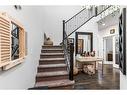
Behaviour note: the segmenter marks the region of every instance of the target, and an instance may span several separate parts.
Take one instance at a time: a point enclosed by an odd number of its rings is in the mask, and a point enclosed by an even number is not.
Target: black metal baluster
[[[64,44],[65,34],[65,20],[63,20],[63,42]]]

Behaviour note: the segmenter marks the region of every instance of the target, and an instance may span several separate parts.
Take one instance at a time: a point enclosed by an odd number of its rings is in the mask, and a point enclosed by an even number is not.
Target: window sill
[[[7,70],[14,67],[19,64],[23,63],[25,58],[23,57],[24,58],[20,58],[10,62],[9,64],[3,67],[3,70]]]

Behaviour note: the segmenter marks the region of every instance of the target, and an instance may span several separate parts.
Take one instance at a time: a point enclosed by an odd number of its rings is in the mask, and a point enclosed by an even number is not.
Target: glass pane
[[[19,27],[13,23],[11,23],[12,25],[11,33],[12,37],[11,35],[12,40],[11,49],[12,47],[11,55],[11,59],[14,60],[19,58]]]

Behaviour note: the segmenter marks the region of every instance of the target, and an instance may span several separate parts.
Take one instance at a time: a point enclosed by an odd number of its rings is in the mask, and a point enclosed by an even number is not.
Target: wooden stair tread
[[[54,46],[48,45],[44,45],[41,47],[63,47],[59,45],[52,45]]]
[[[64,53],[41,53],[41,55],[64,55]]]
[[[61,64],[52,64],[44,65],[46,64],[42,65],[39,65],[38,68],[49,68],[62,67],[66,67],[67,65],[63,63],[64,64],[59,63]]]
[[[63,51],[62,47],[61,49],[53,48],[48,48],[46,49],[41,49],[44,50],[48,50],[51,51],[49,50],[58,51]]]
[[[38,82],[35,84],[35,87],[48,86],[49,88],[52,87],[56,87],[67,86],[72,85],[76,82],[72,81],[68,80],[70,79],[65,79],[61,80],[58,80],[52,81]]]
[[[44,77],[57,76],[64,75],[68,75],[68,72],[66,71],[55,71],[51,72],[45,72],[37,73],[37,77]]]
[[[40,61],[48,61],[61,60],[65,60],[65,58],[41,58]]]

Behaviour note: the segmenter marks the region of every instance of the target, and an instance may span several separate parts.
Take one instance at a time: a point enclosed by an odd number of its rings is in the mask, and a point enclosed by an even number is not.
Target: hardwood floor
[[[96,71],[96,74],[91,76],[82,72],[81,71],[78,75],[74,76],[75,82],[74,89],[83,90],[83,89],[86,90],[84,89],[89,90],[104,90],[109,89],[111,90],[120,89],[120,76],[119,69],[113,68],[113,66],[108,64],[109,65],[104,65],[103,75],[102,77],[102,72],[103,71],[99,70]],[[99,66],[99,69],[102,67],[100,66]]]

